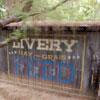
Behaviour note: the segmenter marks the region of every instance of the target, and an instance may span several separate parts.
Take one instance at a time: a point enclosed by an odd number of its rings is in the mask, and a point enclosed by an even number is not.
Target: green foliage
[[[25,33],[21,32],[19,31],[21,30],[16,30],[16,31],[10,34],[10,36],[14,36],[18,38],[25,38],[26,37]]]
[[[11,15],[15,15],[22,16],[20,17],[24,19],[22,21],[23,25],[22,23],[22,28],[18,30],[16,30],[12,33],[10,34],[8,38],[5,39],[7,42],[8,43],[12,41],[12,37],[17,37],[18,39],[23,38],[27,37],[26,36],[27,29],[30,29],[34,31],[35,28],[30,25],[29,26],[31,27],[27,27],[26,24],[27,21],[48,20],[56,20],[60,21],[58,20],[65,21],[95,21],[100,20],[100,1],[94,0],[69,0],[65,3],[56,8],[56,9],[49,11],[51,9],[61,2],[62,1],[64,0],[33,0],[32,6],[31,8],[30,6],[31,10],[27,12],[23,12],[23,7],[25,6],[26,2],[30,1],[28,0],[17,0],[19,1],[15,3],[11,5],[10,4],[9,10],[10,8],[9,13]],[[9,12],[5,9],[4,0],[0,0],[0,19],[2,19],[6,17],[8,13]],[[35,16],[29,16],[35,13],[42,13]],[[72,29],[74,32],[73,26]]]
[[[4,4],[4,0],[0,0],[0,19],[2,19],[6,17],[7,15],[7,10],[5,8]]]
[[[24,22],[28,20],[28,21],[31,20],[29,21],[33,20],[31,21],[38,20],[56,20],[73,21],[87,21],[100,20],[100,2],[96,0],[68,0],[67,2],[60,6],[56,9],[47,13],[43,13],[40,15],[39,15],[32,17],[28,16],[31,14],[44,11],[48,11],[48,9],[49,9],[60,3],[60,2],[64,0],[33,0],[33,5],[32,3],[31,11],[30,11],[27,13],[23,12],[22,10],[26,2],[30,1],[28,0],[19,0],[19,2],[15,2],[17,3],[11,6],[13,7],[12,11],[10,11],[12,15],[17,15],[21,14],[23,16],[23,20]]]
[[[5,40],[8,44],[9,43],[13,40],[10,38],[5,38]]]
[[[20,32],[20,30],[16,30],[12,33],[10,33],[10,35],[6,38],[4,38],[4,42],[5,41],[8,43],[12,42],[12,41],[14,37],[19,39],[22,38],[26,38],[26,33]]]
[[[100,16],[100,10],[99,12],[100,6],[100,2],[96,2],[96,0],[74,0],[70,1],[70,0],[68,1],[64,4],[60,6],[55,10],[47,13],[43,13],[42,15],[37,16],[32,19],[37,20],[59,20],[74,21],[88,21],[99,20],[100,18],[100,17],[97,16]],[[62,1],[60,0],[45,0],[47,1],[43,0],[35,0],[33,5],[31,13],[36,12],[40,12],[44,10],[47,10],[53,7],[60,2]]]

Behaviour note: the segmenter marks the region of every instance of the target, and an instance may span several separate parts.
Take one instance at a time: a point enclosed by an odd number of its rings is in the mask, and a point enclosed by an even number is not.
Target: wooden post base
[[[100,100],[100,96],[98,96],[96,100]]]
[[[99,86],[98,95],[96,100],[100,100],[100,83]]]

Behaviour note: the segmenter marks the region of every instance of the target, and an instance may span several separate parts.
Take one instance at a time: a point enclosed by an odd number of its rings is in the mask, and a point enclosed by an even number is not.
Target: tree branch
[[[11,16],[3,20],[0,20],[0,29],[4,28],[5,26],[9,24],[14,22],[18,22],[23,20],[23,16],[21,15],[17,15],[19,16]],[[29,16],[33,16],[40,15],[44,13],[47,13],[56,9],[63,4],[69,0],[64,0],[55,6],[51,8],[44,11],[34,13],[29,15]],[[0,47],[6,46],[9,42],[7,41],[2,41],[4,42],[0,42]],[[21,39],[21,38],[16,37],[12,37],[10,42],[15,41]]]
[[[60,6],[67,2],[68,1],[70,0],[63,0],[63,1],[59,3],[55,6],[51,8],[44,11],[38,12],[31,14],[29,15],[32,16],[41,15],[43,13],[47,13],[56,9]]]
[[[23,20],[23,15],[19,15],[17,16],[11,16],[3,20],[0,20],[0,29],[4,28],[5,26],[9,24],[14,22],[18,22],[22,20]],[[66,2],[70,0],[63,0],[63,1],[59,3],[55,6],[47,10],[39,12],[34,13],[29,15],[29,16],[33,16],[40,15],[44,13],[46,13],[54,10]]]
[[[22,20],[22,17],[20,16],[11,16],[3,20],[0,20],[0,29],[4,28],[5,26],[9,24],[14,22],[18,22]]]
[[[6,40],[2,42],[0,42],[0,48],[7,45],[12,42],[18,40],[22,39],[15,36],[14,36],[10,38],[10,42],[6,41]]]

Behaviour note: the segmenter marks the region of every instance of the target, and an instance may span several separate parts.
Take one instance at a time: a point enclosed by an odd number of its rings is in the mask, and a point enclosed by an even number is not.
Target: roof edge
[[[57,21],[52,20],[48,21],[33,21],[35,22],[31,21],[27,21],[26,24],[28,26],[62,26],[73,27],[77,26],[75,27],[81,27],[79,26],[84,27],[89,27],[96,26],[100,26],[100,21],[77,21],[79,22],[75,21]],[[20,22],[16,23],[12,23],[6,26],[19,26],[20,27],[24,25],[26,23],[24,22]]]

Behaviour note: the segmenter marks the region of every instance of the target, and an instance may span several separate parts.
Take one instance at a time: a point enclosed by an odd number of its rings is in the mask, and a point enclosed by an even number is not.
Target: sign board
[[[86,36],[84,35],[72,35],[50,34],[29,34],[27,38],[19,40],[20,41],[14,42],[8,46],[8,73],[11,77],[11,75],[22,77],[21,76],[26,79],[28,78],[34,80],[34,78],[37,82],[37,84],[41,81],[46,82],[46,84],[50,86],[53,82],[53,86],[56,87],[65,88],[70,89],[81,90],[83,85],[84,64],[85,52],[86,40]]]

